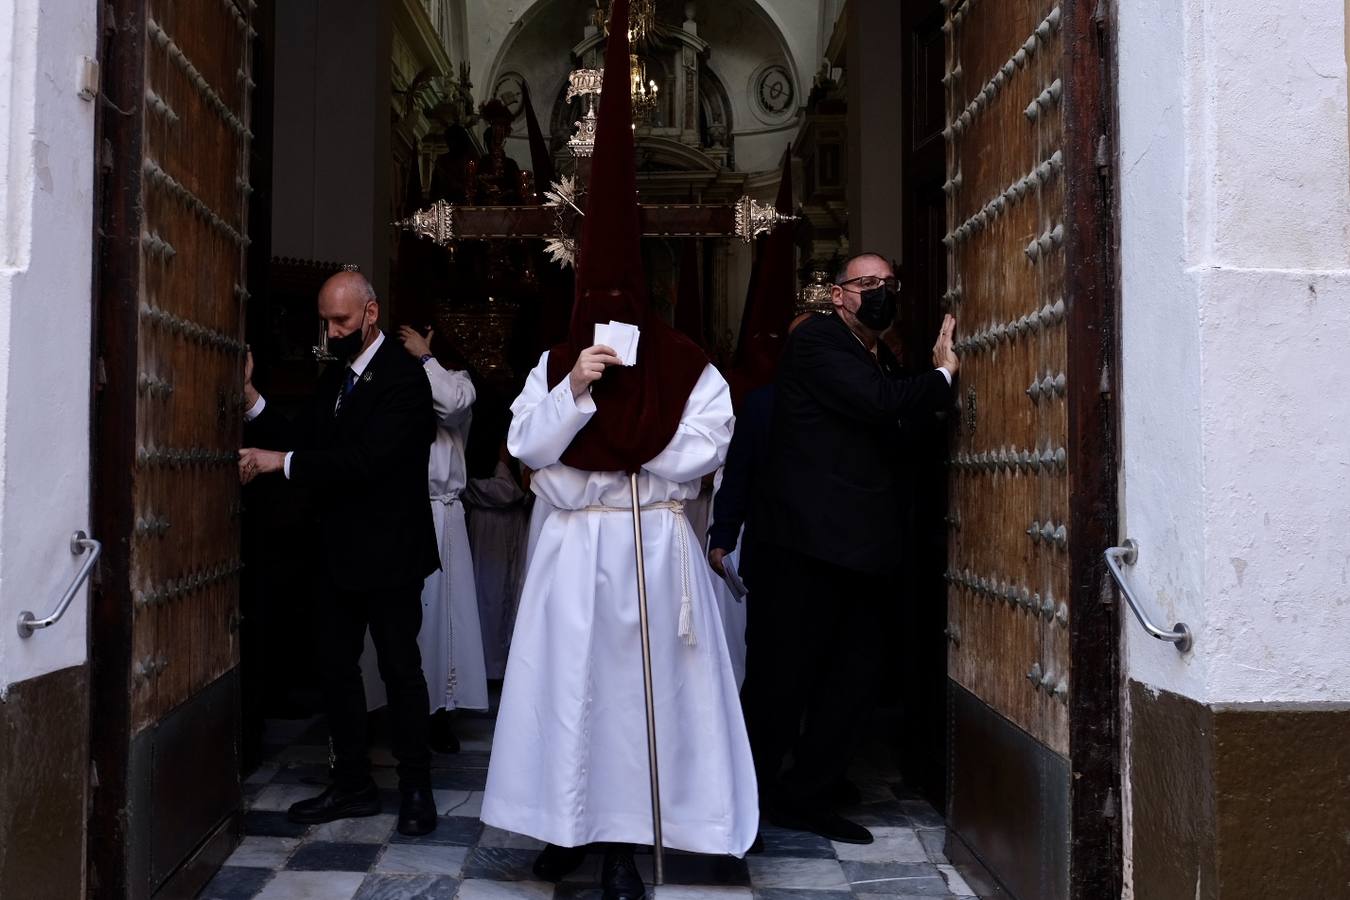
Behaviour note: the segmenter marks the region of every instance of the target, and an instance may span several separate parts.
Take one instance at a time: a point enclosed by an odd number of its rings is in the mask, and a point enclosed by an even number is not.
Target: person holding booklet
[[[775,393],[774,382],[769,382],[746,393],[714,499],[711,524],[708,531],[708,563],[726,584],[725,591],[719,591],[723,600],[723,622],[728,631],[729,649],[740,680],[744,681],[746,660],[753,627],[755,600],[747,597],[755,580],[755,530],[751,525],[756,485],[755,472],[762,471],[767,461]],[[796,316],[788,326],[789,334],[814,313],[805,312]],[[732,603],[726,603],[728,593]]]
[[[664,323],[649,306],[639,244],[626,29],[612,27],[606,54],[607,83],[619,89],[602,93],[595,156],[577,270],[576,297],[568,338],[543,355],[513,406],[508,451],[533,472],[530,489],[552,508],[532,548],[508,661],[481,816],[485,823],[547,842],[534,867],[537,878],[558,881],[580,865],[590,843],[606,844],[602,878],[604,900],[639,900],[646,895],[631,846],[655,841],[634,520],[641,523],[650,644],[650,666],[664,846],[699,853],[744,856],[758,829],[758,803],[752,758],[711,580],[682,505],[724,460],[734,422],[728,385],[696,344]],[[623,349],[596,342],[596,330],[618,343],[615,326],[634,340]],[[627,0],[615,0],[613,21],[627,21]]]

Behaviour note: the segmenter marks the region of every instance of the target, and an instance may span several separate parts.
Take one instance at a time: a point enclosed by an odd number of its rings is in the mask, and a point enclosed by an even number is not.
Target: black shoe
[[[437,823],[437,811],[430,787],[420,787],[404,791],[398,819],[397,829],[399,833],[408,836],[419,836],[428,834],[435,830]]]
[[[635,864],[633,849],[629,845],[606,849],[602,870],[602,900],[643,900],[646,895],[645,886]]]
[[[873,843],[874,837],[868,829],[827,809],[794,807],[777,809],[775,817],[776,823],[785,828],[813,833],[832,841],[864,845]]]
[[[373,780],[367,779],[365,784],[355,788],[343,787],[335,783],[316,797],[293,804],[288,811],[288,820],[302,824],[319,824],[346,818],[368,817],[380,814],[381,808],[378,790]]]
[[[534,861],[532,870],[536,877],[545,882],[558,883],[581,866],[585,860],[588,850],[588,846],[569,847],[547,844]]]
[[[836,807],[850,807],[859,805],[862,801],[862,794],[857,785],[848,779],[842,779],[832,787],[832,799]]]
[[[453,730],[452,717],[448,710],[440,710],[430,716],[428,728],[428,742],[431,749],[438,753],[445,754],[455,754],[460,752],[461,747],[460,742]]]

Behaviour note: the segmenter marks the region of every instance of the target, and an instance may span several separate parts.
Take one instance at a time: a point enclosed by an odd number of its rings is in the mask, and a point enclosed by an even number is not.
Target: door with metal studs
[[[94,607],[95,763],[98,771],[90,829],[92,879],[100,896],[139,897],[182,892],[231,845],[239,811],[237,663],[240,490],[236,464],[240,443],[250,130],[252,3],[247,0],[115,0],[105,13],[108,41],[103,60],[107,106],[103,121],[102,234],[100,265],[96,512],[103,534],[120,536],[109,549]]]
[[[948,671],[951,699],[949,826],[959,844],[986,865],[1015,897],[1043,899],[1100,895],[1103,857],[1110,864],[1113,823],[1103,813],[1115,753],[1112,670],[1112,613],[1103,603],[1105,576],[1097,559],[1112,517],[1109,390],[1105,386],[1110,312],[1106,287],[1107,185],[1095,157],[1107,134],[1102,105],[1104,24],[1091,4],[1062,0],[958,0],[946,2],[947,84],[947,306],[960,320],[957,349],[962,357],[951,457],[948,559]]]

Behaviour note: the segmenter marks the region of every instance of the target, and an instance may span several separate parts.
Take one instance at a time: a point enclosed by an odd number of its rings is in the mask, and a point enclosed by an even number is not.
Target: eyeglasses
[[[858,292],[869,291],[884,286],[892,290],[898,290],[899,280],[895,276],[884,278],[873,276],[862,276],[837,283],[840,288],[850,288]]]

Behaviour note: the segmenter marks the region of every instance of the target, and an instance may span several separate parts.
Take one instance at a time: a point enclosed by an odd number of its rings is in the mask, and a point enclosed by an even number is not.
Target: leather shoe
[[[857,785],[848,779],[842,779],[833,786],[831,793],[834,804],[838,807],[850,807],[858,805],[863,801],[861,791]]]
[[[780,826],[795,830],[810,832],[836,842],[864,845],[873,843],[874,838],[870,831],[866,828],[827,809],[795,807],[779,809],[775,817]]]
[[[580,867],[585,860],[589,848],[585,845],[574,847],[565,847],[548,843],[533,862],[532,871],[541,881],[557,883]]]
[[[437,823],[437,812],[433,795],[429,787],[418,787],[404,792],[402,798],[397,826],[398,833],[408,836],[419,836],[428,834],[435,830]]]
[[[646,895],[645,886],[636,866],[632,849],[629,845],[606,849],[602,870],[602,900],[644,900]]]
[[[344,787],[335,783],[315,797],[295,803],[288,809],[288,820],[302,824],[319,824],[346,818],[367,817],[380,814],[381,806],[378,790],[373,780],[367,779],[365,784],[355,787]]]

